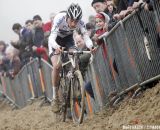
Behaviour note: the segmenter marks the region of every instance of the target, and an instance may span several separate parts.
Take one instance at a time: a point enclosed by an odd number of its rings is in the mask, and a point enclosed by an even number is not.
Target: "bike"
[[[93,56],[90,51],[73,51],[71,52],[67,51],[63,51],[60,56],[58,62],[59,64],[61,61],[62,66],[61,73],[60,73],[59,92],[59,97],[61,104],[60,110],[59,114],[61,115],[63,121],[67,120],[66,119],[67,114],[70,110],[71,116],[74,122],[79,123],[79,124],[83,122],[83,119],[85,111],[85,93],[83,79],[81,72],[79,69],[79,67],[80,55],[85,54],[91,54],[90,60],[92,63],[93,57]],[[67,61],[64,61],[64,59],[67,59]]]

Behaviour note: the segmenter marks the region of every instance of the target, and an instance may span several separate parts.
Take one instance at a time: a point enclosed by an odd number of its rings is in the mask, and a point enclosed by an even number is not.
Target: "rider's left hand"
[[[92,53],[95,53],[97,49],[97,47],[91,47],[93,48],[89,48]]]

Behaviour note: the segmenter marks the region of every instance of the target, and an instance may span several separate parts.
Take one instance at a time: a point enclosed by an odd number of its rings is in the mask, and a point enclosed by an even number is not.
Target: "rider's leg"
[[[53,66],[52,77],[53,91],[53,96],[52,111],[54,112],[58,112],[59,110],[59,106],[58,91],[59,79],[60,79],[59,75],[60,69],[61,68],[59,63],[58,65],[57,63],[59,55],[55,55],[51,57],[51,61]]]

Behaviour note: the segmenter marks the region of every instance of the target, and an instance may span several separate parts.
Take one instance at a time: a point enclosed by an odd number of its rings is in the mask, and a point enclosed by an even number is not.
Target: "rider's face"
[[[74,20],[69,18],[68,17],[67,22],[70,28],[76,28],[78,21],[79,20]]]

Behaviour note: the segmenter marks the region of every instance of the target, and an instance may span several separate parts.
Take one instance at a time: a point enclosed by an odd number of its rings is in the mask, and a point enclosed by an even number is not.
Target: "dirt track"
[[[71,121],[69,119],[66,123],[60,122],[56,122],[55,119],[55,115],[50,111],[50,107],[48,106],[44,106],[46,107],[39,108],[39,102],[35,102],[35,103],[24,108],[20,110],[14,110],[12,111],[10,107],[4,103],[0,102],[0,130],[117,130],[121,130],[123,125],[160,125],[160,84],[155,87],[146,91],[145,92],[140,98],[132,100],[130,99],[126,99],[120,106],[115,109],[107,109],[85,120],[83,124],[78,126]]]

